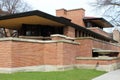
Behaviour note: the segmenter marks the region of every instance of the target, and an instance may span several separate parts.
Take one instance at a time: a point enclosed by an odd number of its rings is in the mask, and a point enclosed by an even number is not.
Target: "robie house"
[[[49,14],[39,11],[38,10],[21,13],[9,15],[2,15],[0,18],[0,72],[3,73],[7,73],[23,71],[58,71],[76,68],[87,68],[100,70],[109,71],[114,70],[120,68],[120,43],[119,45],[120,39],[120,34],[118,30],[116,28],[113,32],[113,34],[110,34],[103,31],[103,28],[114,27],[109,22],[102,18],[90,17],[85,17],[85,10],[81,8],[79,9],[68,10],[62,9],[56,10],[56,15],[58,16],[53,16]]]

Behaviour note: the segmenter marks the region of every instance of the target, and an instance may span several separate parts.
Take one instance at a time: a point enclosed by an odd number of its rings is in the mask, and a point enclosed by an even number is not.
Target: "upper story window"
[[[87,28],[92,27],[92,23],[88,22],[87,21],[86,26]]]
[[[87,28],[94,27],[99,27],[101,29],[103,29],[103,27],[101,27],[102,26],[93,22],[85,22],[85,24]]]

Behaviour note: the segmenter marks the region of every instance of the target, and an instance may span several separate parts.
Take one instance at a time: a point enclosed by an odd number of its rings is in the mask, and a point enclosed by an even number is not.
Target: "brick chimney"
[[[118,29],[116,27],[113,31],[113,39],[117,41],[118,41],[119,44],[120,42],[120,33]]]
[[[83,19],[85,16],[85,10],[82,8],[78,9],[71,9],[73,10],[60,9],[56,10],[56,16],[60,17],[64,17],[70,19],[71,19],[72,22],[78,25],[85,27],[85,25],[83,21]]]

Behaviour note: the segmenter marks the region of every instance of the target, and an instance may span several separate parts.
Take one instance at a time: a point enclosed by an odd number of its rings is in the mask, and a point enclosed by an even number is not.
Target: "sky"
[[[34,10],[39,10],[50,14],[55,15],[55,11],[56,9],[60,9],[63,8],[68,10],[71,9],[84,8],[86,11],[86,16],[94,16],[101,17],[102,13],[97,12],[94,7],[93,7],[90,5],[91,1],[93,2],[96,0],[26,0],[28,4],[30,4]]]

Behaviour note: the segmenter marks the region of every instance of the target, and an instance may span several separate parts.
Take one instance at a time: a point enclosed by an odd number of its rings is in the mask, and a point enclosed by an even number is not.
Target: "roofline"
[[[103,18],[98,18],[92,17],[94,18],[91,17],[89,18],[83,18],[83,20],[102,20],[109,24],[110,24],[111,27],[114,27],[112,24]]]
[[[79,30],[88,31],[86,32],[91,33],[97,36],[98,37],[99,37],[103,38],[107,40],[111,40],[112,42],[116,42],[118,41],[114,40],[113,39],[102,35],[90,30],[83,27],[80,27],[80,26],[73,23],[71,23],[72,27],[73,27]]]
[[[0,20],[4,20],[9,19],[16,18],[20,17],[18,18],[23,17],[36,15],[44,18],[50,19],[54,21],[58,22],[67,26],[70,26],[80,30],[86,31],[95,35],[103,38],[108,40],[112,40],[114,42],[118,42],[110,38],[104,36],[92,31],[87,29],[83,27],[73,23],[68,19],[60,17],[58,17],[45,13],[38,10],[33,10],[35,11],[24,12],[22,13],[12,14],[4,16],[0,16]],[[97,19],[103,19],[101,18],[94,18]]]
[[[67,10],[63,8],[59,9],[55,10],[57,11],[62,10],[69,12],[70,11],[82,10],[85,11],[85,9],[83,8],[71,9]]]
[[[0,20],[4,20],[8,19],[17,18],[29,16],[33,16],[34,15],[39,16],[45,18],[50,19],[54,21],[58,22],[62,24],[70,23],[70,20],[69,19],[65,19],[61,17],[57,17],[43,12],[38,10],[33,10],[35,11],[30,11],[21,13],[11,14],[3,16],[0,16]]]

